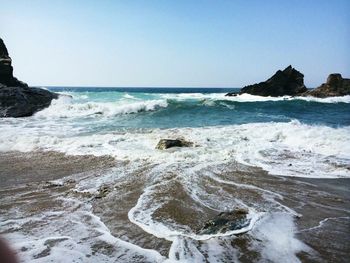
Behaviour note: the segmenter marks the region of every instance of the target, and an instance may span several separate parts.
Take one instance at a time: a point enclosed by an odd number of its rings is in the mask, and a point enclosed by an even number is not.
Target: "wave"
[[[17,150],[21,151],[42,150],[53,150],[75,155],[76,154],[111,155],[121,160],[128,160],[132,161],[143,160],[156,163],[164,162],[171,163],[182,163],[187,165],[196,164],[226,164],[237,162],[251,166],[260,167],[273,174],[291,176],[325,178],[350,177],[350,127],[334,128],[325,126],[301,124],[298,120],[287,123],[254,123],[237,125],[196,128],[152,129],[147,132],[101,133],[94,133],[90,135],[81,134],[70,127],[64,127],[48,126],[44,128],[38,128],[9,125],[3,127],[3,131],[0,135],[0,151],[6,151]],[[163,138],[175,138],[181,136],[193,142],[199,147],[189,148],[182,148],[176,151],[161,151],[155,150],[156,143]]]
[[[168,106],[167,100],[148,100],[131,102],[125,101],[120,100],[115,102],[95,102],[77,103],[73,103],[73,99],[69,97],[65,96],[60,96],[57,100],[53,100],[53,101],[49,107],[35,114],[35,117],[43,117],[47,118],[56,117],[63,118],[74,117],[97,116],[114,116],[124,114],[128,114],[142,112],[153,111],[159,108],[164,108]]]
[[[128,99],[136,99],[136,97],[132,95],[128,94],[130,93],[125,93],[127,94],[124,94],[123,98]]]
[[[110,155],[120,162],[110,171],[88,176],[80,175],[73,193],[63,197],[56,195],[55,189],[50,189],[55,197],[63,198],[54,212],[43,213],[36,219],[28,216],[3,222],[2,226],[6,230],[15,228],[27,230],[29,220],[35,226],[39,226],[32,234],[28,230],[25,234],[10,233],[11,241],[18,246],[27,261],[35,261],[35,257],[42,251],[46,251],[50,242],[54,246],[44,259],[56,261],[66,254],[70,259],[108,262],[117,259],[124,261],[168,262],[173,261],[202,262],[219,262],[225,260],[226,252],[236,259],[242,252],[234,247],[225,245],[234,241],[227,236],[248,231],[249,248],[261,255],[261,260],[278,262],[285,258],[298,262],[296,254],[301,251],[308,251],[308,247],[296,238],[297,231],[293,216],[297,213],[281,203],[282,195],[263,184],[249,184],[249,179],[236,180],[234,172],[243,172],[255,179],[262,174],[262,169],[274,175],[325,178],[350,177],[350,127],[332,127],[304,124],[298,121],[250,123],[236,125],[160,129],[156,128],[121,130],[112,126],[113,118],[96,119],[97,116],[114,116],[142,112],[162,112],[172,122],[172,112],[179,107],[186,115],[188,107],[224,107],[233,110],[244,105],[248,108],[262,102],[248,96],[238,97],[241,101],[219,95],[196,94],[156,95],[150,99],[124,94],[115,101],[88,101],[90,94],[77,98],[61,97],[48,108],[38,113],[32,118],[1,120],[0,151],[56,151],[74,155]],[[200,234],[195,228],[211,218],[207,212],[215,213],[239,207],[246,208],[248,212],[249,226],[224,233],[208,235]],[[90,202],[73,197],[77,193],[97,193],[102,185],[111,186],[114,190],[100,204],[101,219],[95,214]],[[161,150],[154,149],[160,139],[182,137],[194,143],[195,147]],[[157,247],[150,241],[155,236],[169,241],[167,257],[157,251],[140,247]],[[108,254],[90,253],[95,245],[106,247]],[[103,222],[113,222],[115,228],[111,232]],[[8,218],[21,207],[16,206],[16,211],[6,211]],[[304,99],[297,100],[300,105],[310,103]],[[278,97],[278,103],[273,103],[276,107],[284,102]],[[35,190],[40,192],[40,186],[34,185]],[[86,124],[80,120],[88,116]],[[142,235],[142,229],[151,235]],[[91,125],[95,130],[86,131]],[[280,180],[272,176],[270,180]],[[195,218],[187,221],[185,217]],[[58,236],[57,229],[62,229]],[[154,117],[153,122],[160,120]],[[72,121],[65,119],[72,117]]]
[[[92,117],[97,118],[102,117],[114,117],[120,115],[163,110],[167,110],[166,114],[174,114],[181,109],[180,115],[185,110],[192,114],[199,114],[199,109],[204,115],[207,107],[220,111],[224,109],[226,114],[230,114],[230,111],[244,112],[250,121],[254,121],[253,115],[260,119],[264,115],[262,121],[273,120],[290,120],[287,113],[299,112],[299,108],[303,106],[310,106],[315,113],[319,112],[320,103],[326,103],[330,104],[339,103],[350,103],[350,96],[327,98],[323,99],[307,97],[263,97],[246,94],[239,95],[235,97],[227,97],[221,93],[212,94],[192,93],[168,94],[158,94],[150,96],[146,94],[141,95],[125,93],[109,96],[97,97],[93,99],[90,98],[91,94],[80,94],[66,93],[65,96],[60,96],[59,99],[53,101],[49,107],[35,114],[36,118],[63,118]],[[231,118],[231,123],[242,123],[240,118],[234,118],[230,115],[226,115],[226,119]],[[273,104],[275,111],[271,112],[268,108],[271,102],[276,103]],[[209,112],[212,114],[219,114],[219,112]],[[301,120],[306,116],[300,115]],[[194,112],[189,112],[193,109],[197,110]]]
[[[350,95],[345,96],[332,97],[324,98],[319,98],[308,96],[310,97],[295,97],[292,99],[299,100],[303,100],[312,102],[325,103],[350,103]]]
[[[246,102],[257,102],[280,101],[291,101],[298,100],[314,102],[323,103],[350,103],[350,95],[344,96],[323,98],[309,97],[292,96],[272,97],[268,96],[266,97],[247,94],[242,94],[235,96],[227,96],[223,93],[211,93],[207,94],[199,93],[181,93],[177,94],[161,94],[161,98],[170,99],[182,101],[187,100],[212,100],[214,101],[219,100],[223,101]]]

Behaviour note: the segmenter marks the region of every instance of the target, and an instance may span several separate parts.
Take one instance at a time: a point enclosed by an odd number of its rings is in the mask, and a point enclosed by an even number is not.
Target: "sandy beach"
[[[87,243],[91,250],[84,255],[88,258],[95,256],[99,258],[108,257],[118,254],[121,261],[126,255],[118,242],[95,240],[100,234],[83,234],[75,239],[72,235],[72,227],[76,224],[66,214],[88,213],[79,218],[81,224],[91,226],[93,218],[98,217],[98,222],[108,228],[111,234],[120,240],[130,242],[145,249],[155,249],[166,257],[172,243],[147,233],[128,219],[128,212],[136,203],[148,182],[147,171],[153,167],[147,167],[129,176],[129,180],[114,180],[113,184],[105,184],[106,192],[85,193],[77,191],[79,183],[89,178],[94,179],[116,167],[115,159],[108,157],[70,156],[54,152],[34,152],[24,153],[12,152],[0,154],[1,178],[0,203],[1,225],[1,233],[4,237],[11,236],[12,241],[18,233],[34,237],[45,227],[47,237],[42,240],[42,249],[33,249],[33,244],[24,242],[14,245],[23,261],[27,258],[43,259],[63,243],[73,239],[78,243]],[[232,180],[235,184],[220,183],[225,191],[253,206],[266,207],[266,213],[278,212],[280,207],[273,208],[264,195],[273,192],[276,197],[275,201],[299,213],[294,218],[297,227],[296,236],[309,247],[309,253],[299,253],[298,257],[304,262],[346,262],[350,256],[349,227],[350,205],[350,179],[310,179],[272,176],[257,168],[244,168],[238,165],[235,172],[225,172],[226,168],[214,174],[223,181]],[[216,214],[213,210],[205,209],[200,212],[185,203],[191,201],[179,186],[175,184],[156,198],[162,199],[164,194],[174,200],[155,213],[154,217],[161,221],[172,220],[195,229],[203,225],[206,220]],[[240,250],[239,257],[240,262],[258,261],[261,255],[251,247],[260,242],[254,236],[256,231],[253,227],[252,233],[243,234],[226,241],[234,248]],[[135,262],[147,261],[147,257],[141,254],[135,257]],[[207,187],[216,187],[218,183],[208,182]],[[177,176],[174,172],[164,181]],[[61,237],[50,237],[55,234],[60,233]],[[264,227],[264,221],[256,224]],[[273,234],[280,234],[277,228]],[[282,221],[281,231],[285,231]],[[199,244],[207,241],[195,241]],[[90,231],[96,231],[93,226]],[[33,239],[38,240],[40,235]],[[245,188],[241,185],[250,186]]]
[[[0,153],[0,188],[13,187],[23,184],[41,183],[47,181],[58,179],[75,174],[100,170],[105,169],[114,165],[114,158],[110,157],[97,157],[89,155],[77,156],[68,156],[62,153],[56,152],[31,152],[27,153],[17,152],[6,152],[4,153]]]
[[[349,28],[350,0],[325,1],[71,1],[17,0],[1,2],[0,71],[0,263],[306,263],[350,263],[350,91]],[[10,259],[15,254],[19,260]]]

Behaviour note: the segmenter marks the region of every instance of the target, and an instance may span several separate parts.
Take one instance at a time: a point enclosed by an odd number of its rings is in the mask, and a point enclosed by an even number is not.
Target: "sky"
[[[290,64],[305,75],[304,80],[307,87],[315,87],[324,82],[329,74],[337,72],[350,79],[350,0],[290,0],[286,1],[222,0],[132,0],[98,1],[80,0],[42,1],[0,0],[0,36],[4,41],[12,58],[15,76],[33,86],[93,86],[126,87],[240,87],[267,79],[279,69],[283,69]]]

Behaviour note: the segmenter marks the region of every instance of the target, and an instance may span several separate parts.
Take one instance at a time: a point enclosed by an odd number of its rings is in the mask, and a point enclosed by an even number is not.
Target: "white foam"
[[[305,229],[299,231],[301,232],[314,231],[314,230],[322,228],[328,221],[343,219],[350,220],[350,217],[328,217],[330,218],[326,218],[320,221],[319,222],[317,226],[312,227]]]
[[[312,101],[322,103],[350,103],[350,95],[346,95],[346,96],[326,97],[328,98],[318,98],[309,96],[305,97],[295,97],[295,99],[305,100],[308,101]]]
[[[173,242],[169,251],[169,260],[164,262],[182,262],[186,263],[195,262],[204,262],[206,261],[204,255],[198,250],[197,245],[193,240],[179,236],[175,238]]]
[[[157,222],[152,219],[152,215],[162,204],[155,205],[150,209],[144,210],[145,205],[144,203],[146,198],[144,196],[140,196],[139,200],[136,206],[131,209],[128,214],[129,220],[133,223],[137,225],[141,228],[146,232],[155,236],[159,238],[163,238],[169,241],[176,241],[180,237],[184,237],[189,238],[195,240],[208,240],[212,238],[230,236],[244,233],[250,231],[254,225],[264,213],[251,213],[247,215],[248,220],[250,220],[249,225],[245,227],[236,230],[228,231],[224,233],[208,234],[197,234],[192,232],[186,229],[188,231],[183,231],[178,225],[174,225],[170,228],[161,222]]]
[[[324,98],[319,98],[308,96],[305,97],[301,96],[279,96],[281,97],[261,96],[253,95],[245,93],[234,96],[227,96],[223,93],[209,93],[205,94],[201,93],[181,93],[179,94],[162,94],[161,96],[162,98],[178,100],[182,101],[187,100],[201,100],[205,101],[207,100],[218,101],[216,100],[224,101],[249,102],[258,102],[273,101],[300,100],[317,102],[322,103],[350,103],[350,95]]]
[[[128,93],[127,93],[123,95],[123,98],[128,99],[134,100],[138,100],[139,99],[134,96]]]
[[[132,102],[128,101],[120,100],[113,102],[96,102],[74,103],[72,98],[65,96],[60,96],[57,100],[53,100],[49,107],[35,114],[35,117],[42,118],[50,118],[54,117],[59,118],[69,118],[89,116],[115,116],[117,115],[134,113],[146,111],[153,111],[159,108],[164,108],[168,106],[166,100],[148,100]]]
[[[254,237],[253,248],[261,252],[262,261],[275,262],[284,262],[288,263],[301,262],[296,255],[297,253],[302,251],[311,252],[311,249],[305,244],[295,237],[296,229],[292,215],[285,213],[274,213],[259,221],[259,222],[251,233],[248,233]]]
[[[173,95],[165,94],[160,100],[137,100],[125,94],[122,100],[114,102],[101,102],[75,103],[73,98],[61,97],[49,107],[30,118],[22,119],[3,119],[1,123],[0,144],[0,151],[19,151],[26,152],[35,150],[56,151],[74,155],[92,154],[97,156],[109,154],[118,160],[129,161],[127,167],[116,167],[111,172],[95,177],[79,179],[75,191],[95,193],[101,185],[107,183],[112,185],[116,180],[133,175],[135,170],[150,166],[153,167],[147,175],[147,184],[137,202],[128,214],[129,220],[151,235],[168,240],[172,242],[168,259],[160,255],[157,251],[146,249],[113,236],[100,218],[91,213],[91,206],[73,199],[66,199],[67,204],[59,211],[51,211],[36,217],[1,219],[0,224],[3,229],[10,229],[18,231],[7,236],[19,249],[23,246],[29,249],[20,253],[24,261],[33,262],[43,262],[47,261],[64,262],[74,260],[78,262],[110,262],[119,257],[121,261],[131,261],[133,256],[142,257],[149,262],[202,262],[208,259],[212,262],[228,259],[226,255],[221,257],[223,251],[233,251],[233,260],[237,260],[238,251],[228,245],[233,235],[249,231],[253,239],[263,240],[263,247],[260,241],[253,244],[254,249],[260,251],[264,259],[274,262],[299,261],[295,254],[308,248],[295,238],[295,227],[292,216],[295,212],[277,201],[283,196],[259,187],[227,180],[215,175],[215,167],[229,166],[237,162],[251,166],[258,166],[271,173],[279,175],[324,178],[350,177],[350,127],[335,128],[302,124],[297,121],[286,123],[254,123],[239,125],[193,128],[135,130],[127,132],[114,131],[90,132],[90,127],[67,121],[63,119],[72,117],[109,116],[145,111],[153,111],[160,107],[168,107],[167,99],[187,100],[191,99],[202,100],[207,106],[214,106],[213,101],[218,100],[256,101],[290,99],[299,98],[263,98],[244,94],[236,97],[226,97],[222,94],[185,94]],[[195,203],[191,208],[202,207],[216,211],[226,211],[235,207],[243,207],[249,210],[250,224],[242,229],[211,235],[200,235],[188,226],[175,222],[158,220],[153,216],[156,211],[164,206],[169,199],[157,197],[157,191],[170,184],[174,179],[166,179],[166,171],[176,171],[178,180],[184,191]],[[211,195],[200,185],[206,176],[215,183],[253,191],[264,200],[256,204],[267,206],[257,208],[248,202],[220,189]],[[174,148],[162,151],[154,149],[160,139],[182,137],[195,143],[196,147]],[[91,246],[98,241],[103,241],[116,248],[111,257],[100,253],[92,255]],[[53,247],[46,258],[32,259],[48,247],[44,244],[49,240],[62,240]],[[21,232],[22,226],[29,222],[37,223],[40,227],[30,234]],[[278,213],[272,214],[263,212],[272,210]]]
[[[18,251],[21,262],[114,262],[118,258],[119,262],[131,262],[135,256],[141,261],[154,262],[161,262],[165,260],[157,251],[143,248],[113,236],[99,217],[91,213],[91,206],[76,200],[65,198],[60,213],[42,212],[40,217],[28,217],[25,219],[18,218],[12,219],[12,224],[2,224],[2,230],[10,232],[4,236],[14,247]],[[93,250],[93,246],[101,242],[108,243],[112,250],[107,254],[103,253],[103,249]],[[24,226],[29,222],[38,226],[28,231],[24,230]],[[13,224],[15,223],[21,227],[15,232],[13,232]]]
[[[291,176],[323,178],[350,177],[350,127],[334,128],[323,126],[315,126],[303,124],[297,121],[286,123],[256,123],[217,127],[166,129],[162,130],[156,129],[147,132],[113,133],[85,135],[79,135],[80,127],[76,130],[69,126],[59,126],[41,125],[35,129],[28,120],[28,125],[22,122],[17,126],[10,121],[6,125],[2,125],[2,132],[0,136],[0,151],[12,151],[53,150],[75,155],[92,154],[97,156],[110,155],[117,159],[134,161],[145,160],[156,163],[165,162],[169,164],[173,163],[214,165],[229,163],[235,161],[248,165],[260,167],[273,174]],[[195,143],[198,147],[171,149],[164,151],[156,150],[155,146],[161,138],[176,138],[181,136]]]

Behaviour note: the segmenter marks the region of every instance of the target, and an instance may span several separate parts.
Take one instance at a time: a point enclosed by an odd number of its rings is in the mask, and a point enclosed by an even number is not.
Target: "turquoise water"
[[[276,99],[251,96],[245,97],[225,97],[224,94],[230,91],[235,91],[239,89],[194,88],[129,88],[75,88],[53,87],[50,90],[73,96],[73,103],[80,104],[89,104],[96,109],[85,114],[78,115],[82,122],[93,122],[96,129],[112,130],[119,128],[164,128],[187,127],[196,127],[241,124],[261,122],[288,122],[296,120],[306,124],[324,125],[332,127],[341,127],[350,125],[350,104],[345,98],[337,100],[294,98],[282,98]],[[112,111],[113,103],[117,106],[125,104],[125,110],[121,109],[114,114],[107,111]],[[107,116],[109,117],[96,124],[96,118]],[[147,108],[148,103],[155,106]],[[144,103],[144,108],[140,104]]]
[[[83,88],[52,87],[48,88],[62,95],[48,107],[29,118],[3,119],[0,125],[2,132],[0,136],[0,151],[22,151],[43,150],[58,151],[73,155],[78,154],[109,155],[121,160],[135,160],[141,158],[157,162],[163,160],[164,153],[154,151],[157,142],[163,138],[185,138],[202,147],[181,150],[188,153],[182,155],[170,155],[169,163],[181,161],[185,163],[189,161],[200,164],[209,161],[214,161],[216,165],[226,163],[228,155],[234,160],[245,165],[257,166],[274,174],[307,177],[324,177],[329,178],[349,176],[350,148],[350,96],[321,99],[309,97],[263,97],[244,94],[233,97],[224,96],[228,91],[237,91],[239,89],[191,88]]]

